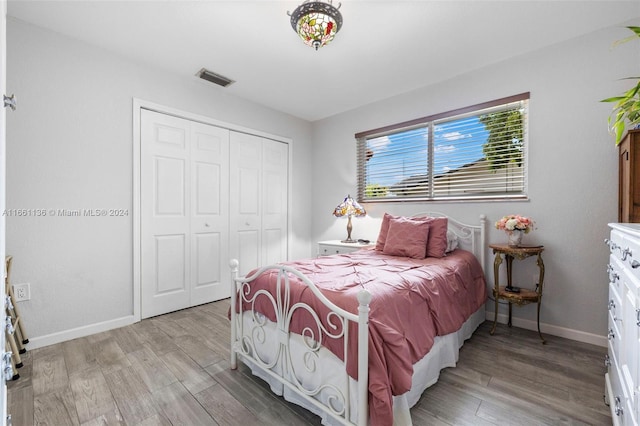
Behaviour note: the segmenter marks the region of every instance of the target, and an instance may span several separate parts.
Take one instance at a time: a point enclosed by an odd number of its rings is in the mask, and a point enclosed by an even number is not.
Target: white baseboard
[[[543,323],[540,323],[540,329],[542,334],[548,334],[598,346],[605,347],[607,346],[607,340],[606,336],[599,335],[547,324]],[[537,323],[536,321],[517,318],[512,316],[512,324],[513,326],[529,330],[537,331]],[[508,314],[502,314],[498,313],[498,323],[507,324],[508,320]],[[490,321],[494,320],[494,311],[486,311],[486,319]]]
[[[133,315],[124,317],[67,330],[33,338],[29,337],[29,343],[26,349],[35,349],[59,343],[77,338],[83,337],[114,329],[129,325],[135,322]]]

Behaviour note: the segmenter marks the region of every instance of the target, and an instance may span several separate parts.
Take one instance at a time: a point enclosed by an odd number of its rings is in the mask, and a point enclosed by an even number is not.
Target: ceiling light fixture
[[[291,13],[287,12],[290,17],[291,26],[300,37],[304,43],[318,50],[321,47],[326,45],[331,42],[336,34],[342,26],[342,16],[338,9],[340,8],[341,4],[336,7],[332,5],[332,0],[322,1],[316,1],[306,0]]]

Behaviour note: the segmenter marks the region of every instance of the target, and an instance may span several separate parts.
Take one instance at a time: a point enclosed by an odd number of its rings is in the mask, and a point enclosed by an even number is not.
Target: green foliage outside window
[[[491,170],[496,170],[507,167],[511,163],[515,163],[519,166],[522,166],[523,154],[522,149],[524,136],[523,127],[522,112],[517,109],[513,109],[484,115],[480,116],[479,120],[485,127],[489,133],[487,141],[483,146],[483,152]]]
[[[383,186],[379,184],[368,184],[365,189],[365,196],[368,198],[380,197],[384,197],[388,195],[389,189],[388,187]]]

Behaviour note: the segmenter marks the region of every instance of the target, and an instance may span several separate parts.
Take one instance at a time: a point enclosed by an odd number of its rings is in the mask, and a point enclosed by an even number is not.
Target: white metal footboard
[[[248,277],[238,277],[239,262],[233,258],[230,263],[232,278],[231,305],[231,368],[236,370],[238,357],[251,367],[256,368],[278,381],[302,398],[340,423],[352,425],[350,402],[349,378],[346,369],[348,357],[349,321],[357,323],[358,331],[358,348],[357,425],[366,426],[368,418],[368,325],[370,293],[362,289],[358,294],[358,314],[347,312],[328,300],[311,281],[300,272],[288,266],[274,265],[263,267]],[[304,366],[306,376],[318,373],[318,354],[322,337],[333,339],[343,339],[344,387],[312,380],[313,385],[303,384],[296,366]],[[309,305],[291,301],[291,280],[294,276],[299,278],[330,311],[322,321],[320,315]],[[305,310],[316,323],[302,331],[303,351],[291,351],[292,333],[289,328],[292,317],[297,310]],[[267,325],[270,321],[254,309],[258,300],[269,303],[275,311],[278,343],[269,345],[265,344]],[[250,291],[250,283],[267,270],[277,270],[277,283],[275,295],[265,290]],[[242,308],[246,304],[252,307],[246,311],[252,318],[250,329],[244,324]]]

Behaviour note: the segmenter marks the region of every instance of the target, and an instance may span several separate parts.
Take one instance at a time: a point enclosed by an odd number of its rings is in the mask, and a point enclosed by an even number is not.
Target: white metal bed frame
[[[370,293],[362,289],[358,294],[358,314],[345,311],[326,298],[311,280],[290,266],[272,265],[261,267],[248,277],[239,277],[239,262],[233,258],[230,263],[232,279],[231,302],[231,338],[230,367],[236,370],[238,358],[251,367],[259,370],[288,388],[305,401],[327,414],[339,424],[365,426],[368,422],[368,324]],[[318,354],[322,334],[326,338],[338,339],[343,338],[344,344],[343,351],[345,383],[344,389],[333,384],[321,383],[310,386],[302,383],[296,370],[294,359],[302,360],[307,375],[319,371]],[[485,240],[486,216],[481,214],[479,225],[466,224],[448,217],[448,227],[457,237],[460,248],[468,250],[475,254],[484,270],[485,266]],[[358,337],[357,423],[351,422],[350,389],[346,366],[348,358],[347,343],[349,339],[349,321],[358,324]],[[292,276],[298,277],[330,311],[324,320],[329,327],[325,327],[319,316],[309,305],[302,303],[290,304],[290,281]],[[257,298],[266,298],[272,305],[275,313],[278,341],[276,352],[266,356],[259,351],[267,339],[265,327],[270,320],[254,310]],[[304,353],[293,353],[290,349],[291,337],[289,327],[293,313],[299,309],[307,311],[315,321],[315,326],[303,329]],[[277,293],[275,297],[264,289],[250,296],[249,284],[267,270],[277,270]],[[251,311],[247,310],[253,321],[251,329],[245,330],[242,308],[243,303],[251,304]],[[428,212],[413,216],[447,217],[442,213]],[[319,399],[320,394],[324,395],[325,404]],[[239,305],[240,313],[233,308]]]

